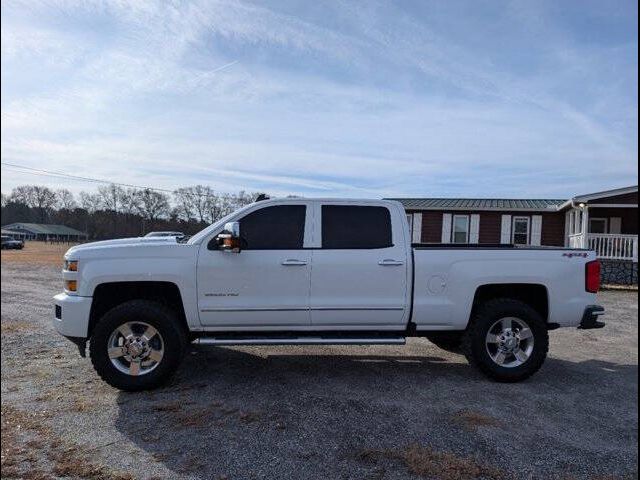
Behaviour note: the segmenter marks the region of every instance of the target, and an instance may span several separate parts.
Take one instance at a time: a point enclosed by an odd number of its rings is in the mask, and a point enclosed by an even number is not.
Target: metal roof
[[[586,201],[609,197],[627,194],[630,193],[638,192],[638,185],[626,187],[605,191],[588,194],[581,195],[574,197],[573,201]]]
[[[16,231],[8,230],[7,230],[3,228],[1,230],[1,234],[4,235],[25,235],[24,233]]]
[[[429,210],[521,210],[544,211],[556,211],[567,199],[476,199],[454,198],[394,198],[390,200],[400,201],[406,209]]]
[[[27,223],[12,223],[14,224],[4,225],[2,228],[6,230],[25,231],[33,234],[56,235],[85,236],[85,233],[64,225]]]

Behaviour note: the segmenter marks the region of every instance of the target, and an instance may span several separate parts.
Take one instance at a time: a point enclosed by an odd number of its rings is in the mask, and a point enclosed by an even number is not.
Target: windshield
[[[197,233],[191,237],[187,243],[192,244],[198,243],[204,238],[212,231],[214,231],[228,222],[232,219],[240,214],[247,209],[253,206],[253,203],[245,206],[225,216],[217,221],[213,224]]]

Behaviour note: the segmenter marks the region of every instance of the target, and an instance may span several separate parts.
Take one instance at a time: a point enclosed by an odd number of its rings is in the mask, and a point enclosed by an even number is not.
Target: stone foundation
[[[638,285],[638,262],[615,260],[609,260],[601,259],[602,270],[601,275],[602,283],[612,285]]]

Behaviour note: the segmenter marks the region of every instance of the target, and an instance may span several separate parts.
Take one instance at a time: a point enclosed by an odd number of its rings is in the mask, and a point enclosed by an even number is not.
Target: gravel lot
[[[2,477],[123,479],[182,478],[270,479],[531,478],[583,479],[637,478],[638,412],[638,316],[637,293],[607,291],[599,299],[608,310],[606,329],[598,331],[563,330],[552,332],[550,358],[538,374],[521,385],[494,384],[469,367],[461,357],[444,352],[422,339],[412,339],[406,347],[264,347],[195,349],[186,360],[173,383],[160,391],[138,394],[121,393],[100,382],[87,359],[80,359],[74,346],[53,332],[51,297],[61,289],[57,267],[26,264],[2,261]]]

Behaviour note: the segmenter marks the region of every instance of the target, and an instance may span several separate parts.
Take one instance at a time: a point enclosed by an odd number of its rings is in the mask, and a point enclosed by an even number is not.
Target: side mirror
[[[240,226],[239,222],[230,222],[225,224],[223,231],[216,236],[217,243],[220,250],[239,253],[241,250]]]

